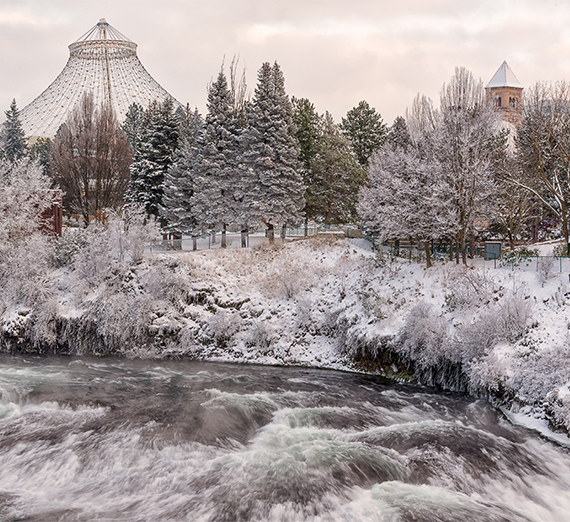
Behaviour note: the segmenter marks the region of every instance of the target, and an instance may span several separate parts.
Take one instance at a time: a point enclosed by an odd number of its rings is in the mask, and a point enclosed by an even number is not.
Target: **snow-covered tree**
[[[77,107],[75,107],[66,123],[61,126],[52,147],[50,165],[52,176],[64,192],[64,207],[69,211],[81,214],[86,226],[93,217],[99,219],[103,218],[103,211],[108,208],[120,208],[123,203],[123,196],[129,180],[129,167],[132,157],[125,135],[120,128],[112,108],[106,104],[96,108],[92,94],[86,93]]]
[[[346,117],[342,119],[340,127],[345,136],[349,139],[357,159],[360,164],[364,166],[368,165],[369,159],[375,151],[379,150],[385,142],[387,137],[387,129],[382,119],[380,114],[365,101],[361,101],[357,106],[347,112]]]
[[[447,236],[449,232],[449,205],[441,196],[445,189],[445,183],[441,176],[442,170],[436,159],[423,157],[413,148],[406,150],[393,144],[387,144],[378,152],[373,155],[369,169],[369,183],[359,191],[358,213],[368,227],[376,232],[380,241],[391,239],[397,240],[411,238],[424,242],[427,266],[430,267],[430,258],[429,241]]]
[[[402,116],[395,117],[395,119],[393,124],[388,131],[387,142],[395,145],[405,150],[407,150],[411,145],[411,138],[406,121]]]
[[[283,74],[277,62],[272,66],[268,63],[264,63],[258,72],[258,81],[252,102],[248,107],[248,116],[244,142],[245,150],[241,158],[244,170],[240,187],[244,197],[245,218],[247,223],[263,222],[273,225],[279,223],[284,226],[299,219],[303,208],[305,187],[299,169],[299,148],[294,129],[291,104],[285,90]]]
[[[21,123],[15,99],[12,100],[9,110],[5,111],[6,119],[2,126],[0,133],[0,150],[1,156],[11,161],[15,161],[20,159],[27,154],[27,141]]]
[[[135,102],[130,105],[128,109],[121,127],[127,138],[128,143],[134,152],[138,149],[144,122],[144,115],[145,111],[141,105]]]
[[[144,122],[139,144],[134,153],[134,160],[130,168],[131,177],[126,196],[127,201],[139,203],[144,205],[148,215],[158,216],[160,206],[162,202],[164,177],[174,160],[174,152],[178,146],[179,128],[179,123],[176,117],[172,98],[168,97],[161,103],[153,102],[145,112]]]
[[[338,126],[334,121],[331,114],[326,112],[323,119],[321,146],[313,162],[313,176],[311,189],[312,203],[311,212],[326,223],[345,223],[354,221],[356,217],[356,204],[359,190],[366,180],[366,169],[357,162],[351,151],[350,141],[342,135]]]
[[[198,146],[203,137],[204,120],[196,108],[195,112],[186,110],[181,127],[181,133],[173,163],[165,175],[162,203],[160,209],[160,216],[165,223],[164,230],[179,234],[191,234],[196,231],[198,223],[191,207],[191,199],[195,191],[194,171],[198,154]]]
[[[28,148],[28,156],[33,161],[37,161],[42,167],[44,174],[49,175],[50,169],[50,159],[51,149],[53,142],[51,138],[43,137],[35,137],[33,143],[31,139]]]
[[[6,305],[11,300],[20,304],[29,305],[42,291],[44,276],[49,264],[49,238],[41,232],[43,221],[43,213],[55,203],[59,195],[56,190],[51,190],[52,181],[44,175],[39,164],[26,158],[12,162],[4,158],[0,160],[0,233],[0,309],[3,301]]]
[[[519,169],[512,178],[513,182],[526,190],[540,202],[542,206],[554,215],[561,225],[567,253],[570,254],[570,82],[559,82],[554,85],[543,83],[538,83],[526,92],[525,97],[522,122],[517,139],[518,149]]]
[[[447,192],[441,196],[452,203],[452,212],[450,219],[456,229],[456,242],[464,264],[466,263],[466,243],[473,230],[475,220],[479,217],[488,217],[491,213],[495,192],[497,148],[504,147],[506,143],[496,139],[496,126],[497,116],[492,107],[487,104],[482,82],[475,80],[470,72],[462,67],[458,67],[450,81],[443,86],[440,97],[440,118],[434,134],[435,154],[440,164],[447,187]]]
[[[238,117],[234,110],[234,100],[222,67],[215,82],[210,85],[208,92],[208,111],[206,116],[202,138],[198,141],[196,152],[191,152],[192,173],[194,184],[194,191],[190,204],[194,218],[203,230],[213,227],[219,227],[222,231],[222,246],[225,247],[225,233],[227,224],[242,222],[240,177],[238,173],[239,139],[240,133]]]

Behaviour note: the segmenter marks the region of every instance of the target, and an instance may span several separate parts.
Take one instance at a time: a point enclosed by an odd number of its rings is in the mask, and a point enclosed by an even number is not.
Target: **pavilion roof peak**
[[[488,89],[499,87],[511,87],[518,88],[522,89],[523,87],[505,60],[501,65],[486,87]]]
[[[121,33],[108,23],[105,18],[101,18],[98,23],[73,43],[75,44],[83,42],[102,41],[111,41],[132,42],[130,39]]]

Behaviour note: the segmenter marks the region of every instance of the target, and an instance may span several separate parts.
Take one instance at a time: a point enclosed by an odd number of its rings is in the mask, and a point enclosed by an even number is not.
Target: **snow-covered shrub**
[[[395,346],[397,351],[405,359],[413,363],[416,368],[423,369],[436,366],[447,357],[447,345],[449,341],[447,323],[445,319],[436,313],[433,306],[423,301],[419,301],[408,313],[402,326],[397,335]]]
[[[190,300],[191,289],[189,284],[189,280],[185,271],[178,258],[167,256],[156,256],[148,259],[146,269],[144,270],[138,270],[139,276],[138,282],[141,284],[141,290],[146,292],[155,298],[172,304],[178,309],[182,309]]]
[[[256,319],[249,328],[245,337],[245,342],[246,346],[258,349],[262,353],[266,352],[271,346],[274,340],[275,331],[272,327],[264,321]]]
[[[537,271],[538,280],[543,288],[546,282],[552,278],[556,272],[556,260],[554,256],[548,256],[539,258],[538,263],[538,273]]]
[[[62,237],[55,238],[53,244],[53,263],[57,268],[61,267],[70,266],[75,259],[76,254],[85,248],[87,239],[85,235],[85,229],[81,228],[68,228],[70,227],[64,229]]]
[[[50,190],[51,180],[44,176],[38,164],[25,159],[13,164],[5,160],[0,160],[0,299],[20,305],[32,306],[43,301],[49,294],[49,263],[51,252],[50,238],[40,233],[42,213],[52,205],[56,194]]]
[[[528,263],[535,257],[539,256],[539,252],[538,249],[531,249],[525,246],[522,246],[518,248],[505,253],[501,255],[500,260],[500,266],[512,266],[517,267],[524,263]]]
[[[304,290],[309,288],[313,285],[315,273],[311,260],[296,255],[286,248],[282,248],[279,256],[276,256],[268,263],[265,274],[261,282],[261,288],[267,295],[278,298],[283,298],[288,300],[292,299]]]
[[[449,309],[452,311],[456,309],[462,310],[480,306],[489,302],[495,286],[493,279],[485,272],[461,266],[448,264],[445,268],[445,285],[448,291],[445,299]]]
[[[219,310],[209,318],[208,333],[210,337],[216,341],[218,345],[226,345],[239,330],[241,322],[241,317],[236,313],[232,313],[225,310]]]
[[[547,399],[548,394],[570,381],[570,347],[558,344],[550,347],[545,347],[538,351],[534,351],[529,354],[522,354],[514,358],[510,376],[506,384],[509,388],[528,404],[534,404],[539,405]]]

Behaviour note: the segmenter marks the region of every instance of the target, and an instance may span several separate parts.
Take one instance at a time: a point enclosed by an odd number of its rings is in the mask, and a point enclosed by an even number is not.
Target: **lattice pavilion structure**
[[[106,102],[110,103],[121,122],[124,118],[129,106],[135,101],[145,108],[153,101],[161,101],[170,95],[146,70],[137,56],[137,45],[110,25],[105,19],[101,19],[94,27],[69,46],[70,55],[67,64],[52,84],[32,102],[22,109],[20,115],[23,128],[27,137],[38,136],[53,137],[86,92],[92,92],[96,106]],[[177,107],[181,104],[174,100]]]

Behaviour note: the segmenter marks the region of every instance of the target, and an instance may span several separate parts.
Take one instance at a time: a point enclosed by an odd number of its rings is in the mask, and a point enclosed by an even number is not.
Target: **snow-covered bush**
[[[21,305],[32,306],[42,301],[49,293],[47,282],[51,252],[50,238],[41,234],[42,213],[52,205],[56,196],[55,192],[50,190],[51,181],[44,176],[39,165],[26,159],[12,164],[4,160],[0,161],[0,299]]]
[[[241,320],[239,314],[229,312],[225,310],[220,310],[211,316],[209,320],[208,333],[212,339],[214,339],[218,345],[223,346],[227,344],[238,331],[240,326]]]
[[[495,289],[495,283],[488,273],[478,270],[456,265],[446,265],[445,270],[445,285],[448,290],[446,297],[446,304],[451,311],[457,309],[462,310],[477,307],[490,301],[492,294]]]
[[[537,273],[539,281],[542,287],[553,277],[556,272],[556,260],[554,256],[546,256],[538,259],[538,269]]]
[[[432,305],[420,300],[408,313],[402,326],[398,333],[395,345],[398,352],[405,359],[413,363],[416,368],[423,369],[436,366],[447,357],[447,347],[449,340],[447,322],[442,316],[437,314]]]

